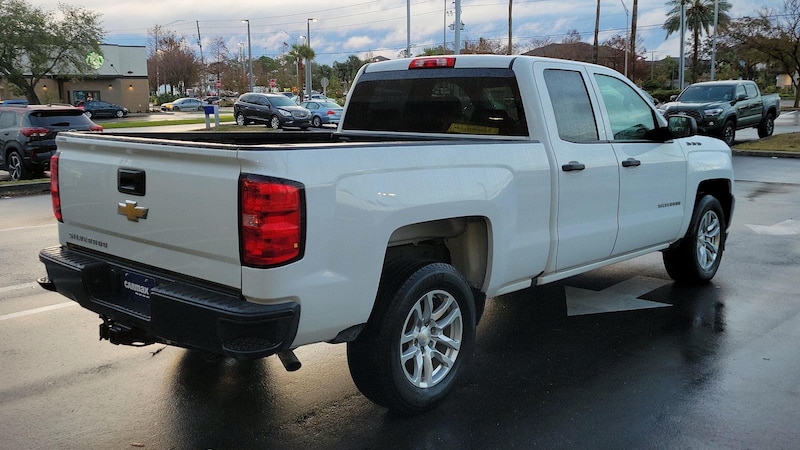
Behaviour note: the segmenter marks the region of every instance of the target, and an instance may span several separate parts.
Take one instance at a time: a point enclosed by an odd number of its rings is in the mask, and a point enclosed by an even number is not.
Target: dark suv
[[[245,126],[252,122],[261,122],[274,129],[286,127],[297,127],[305,130],[310,126],[311,114],[309,110],[297,105],[284,95],[278,94],[246,93],[240,96],[234,104],[234,116],[238,125]]]
[[[27,106],[0,106],[0,147],[3,151],[0,155],[0,169],[7,170],[12,180],[20,180],[29,178],[33,175],[40,175],[49,168],[50,158],[56,150],[55,137],[59,131],[103,131],[102,126],[95,124],[85,115],[83,110],[70,106],[29,105]]]

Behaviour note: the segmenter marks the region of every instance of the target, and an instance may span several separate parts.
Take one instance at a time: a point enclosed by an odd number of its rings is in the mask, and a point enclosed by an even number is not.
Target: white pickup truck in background
[[[336,133],[296,133],[58,134],[59,151],[52,161],[52,193],[61,245],[40,251],[49,276],[40,282],[101,315],[100,336],[116,344],[163,343],[240,359],[278,355],[290,371],[300,367],[291,349],[316,342],[347,343],[348,365],[356,385],[371,401],[409,415],[432,408],[452,390],[469,359],[485,299],[550,282],[659,250],[671,278],[686,283],[710,281],[719,267],[734,206],[731,151],[721,140],[696,135],[696,123],[689,117],[664,118],[631,82],[613,70],[589,64],[522,56],[455,55],[389,61],[364,65],[354,82]]]

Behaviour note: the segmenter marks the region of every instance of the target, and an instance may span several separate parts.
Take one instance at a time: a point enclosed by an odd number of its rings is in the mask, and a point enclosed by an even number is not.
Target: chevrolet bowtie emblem
[[[141,207],[137,206],[137,202],[133,201],[126,200],[126,203],[118,203],[118,214],[126,216],[129,221],[137,222],[141,219],[146,219],[148,212],[148,208]]]

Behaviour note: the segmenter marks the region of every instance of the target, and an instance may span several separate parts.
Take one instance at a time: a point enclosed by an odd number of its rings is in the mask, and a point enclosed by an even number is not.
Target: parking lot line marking
[[[670,283],[670,281],[656,278],[641,276],[636,276],[630,279],[600,291],[594,291],[567,286],[565,288],[568,316],[574,316],[655,308],[668,307],[672,305],[637,298]]]
[[[0,293],[8,292],[10,291],[24,289],[33,288],[38,286],[38,283],[34,282],[30,282],[32,283],[28,283],[3,287],[0,287]]]
[[[0,321],[12,319],[22,317],[39,313],[46,312],[71,306],[78,305],[78,302],[68,301],[70,302],[65,302],[47,306],[19,312],[3,315],[0,316]]]

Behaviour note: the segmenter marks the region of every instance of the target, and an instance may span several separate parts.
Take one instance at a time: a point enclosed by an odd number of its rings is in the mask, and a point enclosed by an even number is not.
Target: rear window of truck
[[[436,68],[435,69],[366,73],[362,74],[351,95],[342,128],[349,131],[355,130],[486,135],[527,136],[528,132],[521,98],[515,76],[510,69],[470,69]]]

